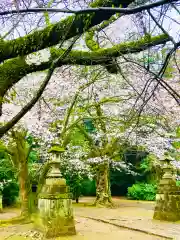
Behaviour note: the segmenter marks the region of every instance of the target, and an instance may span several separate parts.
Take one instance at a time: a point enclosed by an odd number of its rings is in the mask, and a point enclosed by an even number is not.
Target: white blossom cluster
[[[71,158],[69,159],[63,158],[63,162],[62,160],[60,164],[61,172],[62,170],[64,175],[68,175],[72,177],[73,178],[74,176],[78,176],[78,178],[82,180],[83,179],[86,177],[90,179],[94,178],[93,177],[93,174],[91,172],[90,166],[84,162],[78,159]]]
[[[92,179],[93,176],[89,164],[85,161],[80,160],[81,154],[80,152],[74,151],[74,149],[69,147],[69,148],[62,156],[62,158],[60,162],[60,167],[64,175],[67,175],[72,177],[73,178],[75,176],[82,180],[85,177]]]
[[[4,187],[7,185],[11,182],[13,181],[10,179],[8,180],[1,180],[0,185],[0,191],[3,191]]]
[[[108,157],[104,156],[105,157],[99,157],[91,158],[87,159],[87,163],[91,165],[95,165],[96,166],[100,164],[108,163],[109,164],[110,163],[110,159]]]
[[[127,174],[135,176],[139,175],[138,174],[138,173],[132,170],[133,169],[133,165],[131,163],[127,163],[123,161],[117,161],[119,162],[115,161],[111,161],[111,167],[116,170],[122,172],[122,171],[126,173]]]
[[[97,166],[101,164],[108,163],[111,168],[118,171],[122,172],[126,172],[126,174],[130,174],[134,176],[138,175],[138,173],[136,173],[136,172],[131,169],[133,169],[133,165],[131,163],[127,163],[123,161],[115,161],[111,160],[108,156],[103,156],[105,157],[101,157],[89,158],[87,161],[87,163],[92,166]]]
[[[96,101],[100,101],[108,97],[119,99],[119,102],[113,102],[102,104],[103,113],[107,118],[106,123],[107,131],[106,136],[109,142],[114,138],[119,138],[121,142],[126,139],[134,145],[143,145],[149,152],[154,153],[157,157],[161,158],[166,150],[170,148],[169,137],[165,137],[166,130],[161,131],[156,125],[155,127],[159,132],[155,131],[151,133],[148,126],[139,127],[137,129],[147,133],[144,135],[139,133],[134,125],[126,127],[126,123],[128,115],[131,115],[131,111],[139,108],[142,103],[141,98],[135,106],[134,106],[137,96],[136,92],[128,83],[123,80],[121,75],[119,73],[116,77],[105,74],[103,77],[83,92],[81,93],[82,99],[87,98],[90,103],[95,102],[90,98],[92,93],[97,93]],[[53,122],[64,118],[65,112],[71,101],[72,96],[73,96],[82,82],[87,82],[88,79],[84,77],[77,78],[76,74],[71,69],[70,71],[71,75],[66,75],[58,70],[55,73],[42,97],[48,102],[48,106],[42,101],[38,102],[34,108],[22,119],[22,125],[27,127],[30,133],[37,137],[41,146],[40,151],[44,159],[48,158],[47,151],[52,143],[58,142],[57,134],[58,130],[54,132],[49,131],[49,124]],[[144,113],[154,116],[159,114],[168,118],[169,125],[172,128],[178,124],[176,119],[180,119],[179,112],[175,103],[164,90],[160,89],[155,99],[150,100],[144,110]],[[7,110],[7,117],[3,120],[7,121],[10,117],[9,114],[13,114],[13,115],[19,111],[22,104],[32,97],[32,93],[37,89],[45,74],[44,73],[36,74],[31,74],[16,85],[17,89],[21,92],[14,104],[5,104],[4,106]],[[132,84],[135,89],[140,93],[143,88],[145,83],[150,76],[134,67],[130,67],[127,63],[123,65],[123,69],[126,73],[127,80]],[[97,134],[92,135],[94,141],[99,141],[99,146],[102,146],[102,141],[105,136],[98,125],[97,130]],[[86,153],[79,150],[76,157],[72,156],[76,159],[81,159],[81,156]],[[82,114],[80,117],[85,115],[87,113],[79,113],[78,110],[76,116]],[[74,121],[75,117],[74,114],[70,120]]]
[[[180,169],[180,162],[178,161],[172,161],[171,163],[176,169]]]

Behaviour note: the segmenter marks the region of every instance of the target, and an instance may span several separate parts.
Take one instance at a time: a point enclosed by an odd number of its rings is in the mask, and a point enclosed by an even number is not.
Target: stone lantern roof
[[[64,147],[61,146],[57,144],[54,144],[48,151],[48,153],[57,154],[63,153],[65,151]]]

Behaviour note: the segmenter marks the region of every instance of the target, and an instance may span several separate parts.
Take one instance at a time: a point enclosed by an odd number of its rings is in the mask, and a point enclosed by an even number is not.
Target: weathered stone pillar
[[[74,219],[73,215],[72,202],[72,196],[69,191],[69,187],[66,186],[66,180],[62,178],[61,173],[59,167],[59,162],[57,158],[57,153],[55,159],[52,161],[50,170],[47,175],[45,184],[42,189],[41,193],[40,193],[38,198],[39,224],[40,228],[43,232],[46,238],[51,238],[66,235],[72,235],[76,234]]]
[[[173,221],[177,221],[180,220],[180,188],[176,186],[176,182],[173,175],[173,169],[171,165],[170,164],[171,159],[165,158],[164,162],[163,171],[164,169],[164,174],[160,182],[158,187],[158,191],[156,197],[156,204],[153,218],[159,220]]]

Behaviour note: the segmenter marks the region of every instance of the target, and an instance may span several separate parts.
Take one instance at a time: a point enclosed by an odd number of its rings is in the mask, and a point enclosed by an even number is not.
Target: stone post
[[[51,167],[47,175],[45,184],[42,189],[41,193],[39,194],[38,201],[38,220],[40,230],[42,230],[46,238],[52,238],[60,236],[69,235],[75,235],[76,233],[72,205],[72,196],[69,191],[69,187],[66,186],[66,180],[62,178],[62,176],[59,167],[60,162],[59,161],[61,156],[56,153],[54,158],[51,163]]]
[[[159,184],[158,189],[156,196],[156,204],[153,218],[159,220],[173,221],[177,221],[180,220],[180,188],[176,186],[176,182],[173,175],[173,169],[171,164],[170,163],[172,159],[171,159],[167,157],[162,161],[164,162],[163,169],[164,174]]]

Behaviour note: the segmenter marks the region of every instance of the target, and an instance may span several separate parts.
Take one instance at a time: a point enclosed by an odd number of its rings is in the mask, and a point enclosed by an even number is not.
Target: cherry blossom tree
[[[95,202],[105,204],[111,201],[110,187],[108,174],[111,161],[119,143],[129,140],[133,144],[146,146],[149,151],[155,153],[160,159],[166,149],[170,138],[164,135],[177,126],[179,99],[178,89],[179,84],[177,79],[179,75],[177,70],[177,77],[173,77],[170,83],[164,77],[167,72],[171,58],[176,54],[180,43],[169,34],[163,23],[159,24],[163,17],[170,19],[167,8],[177,12],[177,1],[157,1],[152,4],[147,1],[140,2],[130,1],[94,1],[88,5],[88,9],[84,9],[86,3],[83,3],[83,10],[79,10],[77,3],[73,3],[78,10],[69,10],[65,12],[75,14],[63,19],[61,14],[57,19],[50,21],[51,12],[59,9],[58,1],[30,1],[26,7],[24,2],[18,1],[13,3],[17,10],[13,9],[10,2],[0,14],[10,26],[7,34],[2,31],[1,52],[1,67],[0,84],[1,104],[3,103],[3,125],[0,129],[1,136],[21,119],[27,124],[30,132],[42,137],[42,152],[50,146],[53,141],[68,147],[70,137],[74,126],[80,130],[85,137],[90,147],[82,152],[87,154],[86,158],[96,162],[97,198]],[[83,118],[92,118],[97,128],[97,135],[87,134],[82,125]],[[28,22],[29,29],[24,33],[20,33],[21,37],[13,36],[9,33],[17,34],[21,17]],[[14,119],[4,114],[9,114],[6,107],[9,99],[18,106],[15,111]],[[118,30],[117,26],[126,21],[130,26],[130,32]],[[16,16],[15,21],[18,27],[14,28],[11,19],[7,20],[3,16]],[[129,14],[132,14],[140,32],[135,31]],[[155,58],[156,52],[160,53],[165,50],[164,56]],[[50,122],[54,124],[54,133],[48,129]],[[117,33],[114,39],[110,36],[116,27]],[[33,28],[34,32],[30,34],[32,21],[34,21]],[[124,32],[122,37],[117,37],[120,31]],[[48,15],[44,13],[42,7],[50,7],[45,10]],[[95,7],[110,7],[110,9],[100,9]],[[13,109],[10,105],[9,109],[12,113]],[[40,13],[32,15],[34,11]],[[33,18],[29,19],[29,12]],[[93,75],[99,78],[94,80]],[[177,21],[173,18],[173,24]],[[84,67],[74,65],[86,65]],[[48,158],[46,154],[43,158]],[[33,107],[32,111],[28,112]]]
[[[137,2],[132,0],[124,1],[94,1],[90,3],[83,2],[81,10],[79,2],[65,2],[66,9],[62,9],[63,4],[56,1],[43,1],[2,1],[0,14],[3,28],[1,31],[1,42],[0,46],[1,52],[1,86],[0,84],[1,106],[3,104],[10,89],[25,76],[34,72],[43,71],[49,69],[48,73],[40,88],[32,99],[7,123],[0,128],[1,136],[19,121],[35,104],[41,96],[48,83],[55,68],[61,67],[67,65],[84,65],[89,66],[100,65],[104,67],[111,73],[120,73],[121,70],[119,58],[132,54],[147,51],[151,48],[155,51],[159,48],[162,49],[164,44],[172,43],[159,71],[158,72],[152,71],[149,64],[145,66],[148,72],[150,71],[152,75],[147,82],[146,86],[153,85],[154,93],[159,86],[164,89],[178,102],[179,95],[163,78],[164,73],[170,59],[179,47],[179,42],[169,34],[163,23],[159,24],[163,17],[167,19],[172,19],[173,24],[177,24],[176,19],[170,17],[167,8],[173,10],[176,14],[178,11],[178,1],[157,1],[151,4],[147,1]],[[117,38],[114,42],[110,37],[106,37],[106,41],[101,40],[113,30],[112,26],[117,27],[121,21],[130,23],[131,36],[125,36],[123,40],[119,42]],[[139,21],[141,29],[141,36],[136,34],[131,34],[134,32],[130,15],[135,16],[139,13]],[[52,19],[52,12],[58,12],[49,26],[45,20],[44,12],[48,12]],[[43,57],[35,63],[27,61],[34,55]],[[69,40],[75,37],[73,44],[77,42],[72,50],[72,43],[68,49]],[[148,94],[145,99],[143,105],[148,102],[152,94]],[[70,16],[63,19],[62,13],[71,14]],[[147,28],[146,23],[148,19],[151,23],[151,27]],[[77,10],[68,10],[68,6]],[[77,47],[82,42],[81,49]],[[151,30],[156,26],[156,31]],[[24,21],[28,24],[23,26]],[[91,50],[86,51],[87,47]],[[80,38],[79,42],[76,41]],[[43,8],[50,7],[47,9]]]

